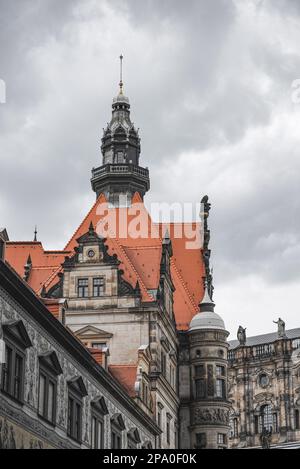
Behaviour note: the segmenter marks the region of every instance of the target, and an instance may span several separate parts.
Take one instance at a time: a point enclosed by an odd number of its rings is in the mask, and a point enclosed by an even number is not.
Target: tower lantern
[[[131,121],[130,114],[130,106],[129,99],[124,95],[123,88],[123,54],[120,57],[120,71],[119,94],[113,99],[112,108],[112,118],[104,130],[101,147],[102,157],[102,166],[92,170],[92,177],[91,181],[92,187],[98,197],[102,192],[115,207],[121,204],[129,204],[134,193],[137,192],[143,197],[150,187],[149,173],[148,169],[140,166],[139,161],[141,149],[138,131]]]

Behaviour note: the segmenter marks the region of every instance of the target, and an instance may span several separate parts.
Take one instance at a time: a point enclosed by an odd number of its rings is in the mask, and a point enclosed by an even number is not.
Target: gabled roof
[[[109,256],[116,254],[120,262],[119,268],[124,271],[123,278],[134,288],[139,283],[142,302],[150,304],[156,297],[156,292],[159,286],[162,244],[167,228],[172,243],[173,255],[171,259],[171,274],[173,283],[175,287],[174,300],[174,310],[177,328],[183,330],[187,329],[192,318],[198,311],[198,305],[203,296],[203,286],[204,268],[200,243],[192,248],[188,249],[191,231],[200,230],[200,224],[194,223],[174,224],[166,225],[153,223],[140,195],[136,192],[132,201],[138,209],[138,222],[136,218],[137,214],[129,208],[110,208],[103,194],[101,194],[67,244],[63,251],[45,251],[40,242],[8,242],[7,247],[7,260],[23,278],[24,272],[24,267],[30,254],[32,262],[32,266],[27,283],[39,294],[44,285],[47,291],[58,282],[58,275],[62,270],[61,264],[66,256],[72,254],[77,244],[77,240],[88,232],[91,222],[99,235],[105,238]],[[139,221],[148,228],[136,238],[133,233]],[[124,233],[122,220],[128,219],[129,231]],[[116,223],[106,223],[108,214],[115,217]]]
[[[65,257],[71,253],[67,251],[45,251],[41,243],[39,242],[19,242],[11,241],[6,243],[6,260],[23,279],[24,275],[24,268],[29,256],[30,256],[32,264],[28,280],[28,284],[36,293],[40,293],[44,285],[49,288],[53,285],[52,279],[56,279],[57,274],[60,270]]]

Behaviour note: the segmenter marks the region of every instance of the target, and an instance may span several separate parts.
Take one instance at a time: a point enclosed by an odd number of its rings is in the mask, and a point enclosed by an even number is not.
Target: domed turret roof
[[[200,312],[194,316],[190,323],[189,331],[202,330],[206,329],[221,330],[226,330],[224,322],[222,318],[218,314],[214,312],[214,307],[215,305],[211,299],[208,292],[206,287],[204,296],[202,301],[200,305]]]
[[[225,325],[223,320],[217,313],[210,311],[206,311],[208,312],[201,312],[194,316],[190,324],[189,332],[190,331],[191,331],[203,329],[225,330]]]

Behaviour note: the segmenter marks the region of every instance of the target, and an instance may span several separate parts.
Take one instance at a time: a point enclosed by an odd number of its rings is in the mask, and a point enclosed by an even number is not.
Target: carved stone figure
[[[285,330],[285,322],[280,318],[279,317],[278,321],[274,321],[272,322],[278,325],[278,336],[279,338],[283,338],[286,337]]]
[[[272,436],[272,430],[268,430],[264,427],[261,435],[260,438],[262,449],[270,449]]]
[[[247,345],[246,344],[246,328],[244,328],[241,326],[239,326],[237,334],[237,337],[241,346]]]

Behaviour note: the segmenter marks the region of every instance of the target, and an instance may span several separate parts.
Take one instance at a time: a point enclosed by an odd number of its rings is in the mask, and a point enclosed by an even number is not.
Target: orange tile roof
[[[136,397],[135,384],[137,376],[137,365],[110,365],[108,368],[109,372],[113,375],[126,391],[130,397]]]
[[[138,237],[131,236],[136,225],[136,214],[129,208],[109,208],[105,196],[101,194],[71,238],[63,251],[45,251],[40,242],[8,242],[6,254],[7,260],[23,278],[25,266],[29,253],[32,261],[32,269],[27,283],[39,294],[44,284],[48,289],[58,281],[57,274],[62,270],[61,266],[66,255],[71,255],[77,245],[77,239],[88,231],[91,221],[98,233],[103,235],[107,240],[108,251],[110,255],[116,254],[121,263],[120,267],[124,272],[124,279],[134,287],[139,282],[143,302],[153,302],[153,290],[157,290],[159,283],[160,265],[162,249],[162,239],[166,230],[165,225],[153,223],[147,210],[139,194],[135,194],[133,201],[138,207],[138,216],[142,227],[143,223],[148,228]],[[171,273],[173,282],[176,289],[174,295],[174,312],[178,329],[187,329],[192,318],[198,310],[198,305],[203,296],[203,284],[204,268],[200,243],[197,249],[186,249],[191,230],[200,230],[200,225],[195,223],[183,223],[183,237],[177,237],[178,224],[167,225],[173,248],[173,256],[171,260]],[[122,233],[124,226],[129,226],[128,232]],[[115,215],[115,223],[107,218]],[[128,223],[122,223],[127,218]]]
[[[37,293],[39,293],[44,285],[49,288],[51,285],[52,287],[51,280],[54,276],[55,284],[57,280],[56,276],[66,256],[71,254],[71,252],[65,251],[45,251],[41,243],[39,242],[17,242],[9,241],[6,246],[6,260],[16,271],[23,279],[24,275],[24,267],[27,262],[28,257],[30,256],[32,263],[32,267],[28,281],[29,286]]]

